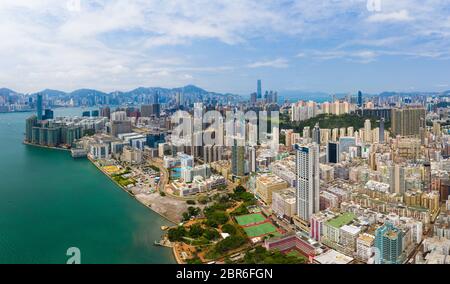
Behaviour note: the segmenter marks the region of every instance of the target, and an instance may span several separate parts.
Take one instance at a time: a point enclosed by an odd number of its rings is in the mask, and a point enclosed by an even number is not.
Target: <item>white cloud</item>
[[[277,68],[287,68],[289,65],[287,60],[283,58],[278,58],[274,60],[262,61],[255,62],[247,65],[247,67],[252,68],[268,67]]]
[[[340,59],[357,62],[362,63],[369,63],[375,60],[380,55],[376,52],[371,50],[358,50],[354,51],[336,50],[329,50],[325,51],[315,50],[310,51],[305,51],[301,53],[302,57],[318,60],[329,60]]]
[[[0,67],[0,85],[27,91],[34,91],[44,88],[60,88],[66,90],[81,87],[101,88],[105,90],[124,89],[141,85],[164,85],[171,86],[185,83],[189,79],[196,78],[207,86],[212,80],[201,81],[202,75],[208,74],[233,75],[237,69],[254,68],[285,68],[289,66],[289,58],[317,59],[326,60],[340,58],[353,61],[367,63],[377,59],[380,55],[417,56],[435,59],[448,59],[450,55],[450,19],[447,12],[450,7],[449,1],[435,0],[383,0],[382,12],[373,13],[366,10],[366,0],[313,0],[291,1],[256,0],[226,1],[202,0],[129,0],[81,0],[80,10],[68,9],[66,0],[1,0],[0,5],[0,28],[2,63]],[[305,44],[310,50],[296,55],[282,45],[284,41],[301,46]],[[251,57],[240,55],[239,50],[256,49]],[[223,48],[223,57],[216,52],[208,52]]]
[[[389,13],[376,13],[368,17],[367,21],[376,23],[377,22],[400,22],[411,21],[414,19],[408,14],[410,13],[406,10],[401,10],[401,11]]]

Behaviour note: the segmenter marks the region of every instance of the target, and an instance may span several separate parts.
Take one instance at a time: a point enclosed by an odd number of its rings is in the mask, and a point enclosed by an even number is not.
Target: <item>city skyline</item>
[[[157,1],[130,1],[126,4],[120,1],[64,1],[42,0],[38,1],[3,1],[0,5],[0,35],[7,40],[0,49],[4,57],[0,79],[0,86],[26,93],[51,88],[67,91],[88,87],[107,91],[124,90],[142,86],[154,86],[169,87],[192,84],[217,92],[228,92],[245,95],[255,92],[257,80],[261,78],[264,90],[271,89],[283,92],[295,90],[334,93],[354,93],[361,89],[368,93],[378,93],[384,91],[444,91],[450,88],[445,72],[449,59],[450,20],[448,14],[450,4],[443,1],[402,1],[380,0],[381,7],[368,7],[367,0],[338,1],[334,0],[318,1],[243,1],[227,3],[216,1],[183,1],[168,3]]]

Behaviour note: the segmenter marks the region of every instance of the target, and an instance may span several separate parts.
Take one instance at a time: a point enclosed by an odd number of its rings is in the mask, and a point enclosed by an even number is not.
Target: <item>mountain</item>
[[[107,93],[100,91],[92,89],[79,89],[70,93],[69,95],[75,97],[84,97],[93,95],[98,96],[103,96],[108,95]]]
[[[170,93],[171,93],[171,89],[156,87],[139,87],[139,88],[126,92],[122,93],[125,95],[148,95],[158,93],[161,95],[166,95]]]
[[[10,89],[6,88],[0,88],[0,96],[5,96],[14,95],[18,94],[18,93]]]
[[[67,95],[67,93],[62,91],[50,89],[46,89],[34,94],[31,95],[41,94],[48,97],[62,97]]]
[[[171,90],[175,92],[188,93],[192,94],[205,95],[211,93],[203,89],[193,85],[187,85],[187,86],[179,88],[175,88]]]

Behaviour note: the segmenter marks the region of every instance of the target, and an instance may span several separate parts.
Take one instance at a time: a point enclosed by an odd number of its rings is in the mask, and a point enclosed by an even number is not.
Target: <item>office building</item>
[[[334,142],[328,142],[327,147],[327,163],[339,163],[340,159],[339,144],[340,143]]]
[[[149,105],[142,105],[141,108],[141,116],[144,117],[159,117],[160,115],[160,105],[158,104],[151,104]]]
[[[119,134],[130,133],[132,132],[132,128],[131,121],[125,120],[114,120],[112,121],[111,122],[111,135],[115,137],[117,137]]]
[[[234,143],[232,147],[232,174],[237,177],[241,177],[245,175],[245,148],[244,144],[239,142],[240,139],[234,139]]]
[[[37,117],[38,121],[42,120],[43,116],[43,98],[42,94],[38,94],[37,97],[37,103],[36,107],[37,111]]]
[[[360,108],[361,107],[363,106],[363,95],[361,91],[358,91],[357,104]]]
[[[257,98],[260,99],[262,98],[262,84],[261,80],[258,80],[257,83]]]
[[[375,234],[375,247],[379,250],[380,254],[380,259],[381,263],[386,264],[401,264],[401,257],[403,249],[403,240],[404,236],[402,231],[387,221],[384,225],[376,229]]]

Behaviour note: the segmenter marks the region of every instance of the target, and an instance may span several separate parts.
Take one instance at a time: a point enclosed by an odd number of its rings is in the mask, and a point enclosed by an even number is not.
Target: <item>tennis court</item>
[[[244,226],[260,223],[265,221],[266,219],[264,216],[258,213],[254,214],[250,214],[241,216],[236,216],[235,218],[239,225]]]
[[[267,235],[268,234],[279,235],[279,233],[276,228],[272,223],[267,222],[262,224],[248,227],[244,227],[244,230],[249,237],[251,238],[259,236]]]

